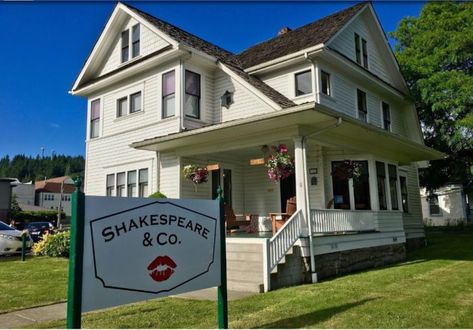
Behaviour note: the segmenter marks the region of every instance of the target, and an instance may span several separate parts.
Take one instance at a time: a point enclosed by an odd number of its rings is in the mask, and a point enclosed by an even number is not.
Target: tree
[[[430,167],[421,172],[421,185],[431,190],[450,182],[458,182],[463,184],[467,191],[472,191],[473,185],[473,3],[463,2],[429,2],[423,8],[418,18],[410,17],[404,18],[391,36],[396,40],[395,53],[401,69],[416,105],[421,123],[426,145],[448,154],[446,160],[432,161]]]

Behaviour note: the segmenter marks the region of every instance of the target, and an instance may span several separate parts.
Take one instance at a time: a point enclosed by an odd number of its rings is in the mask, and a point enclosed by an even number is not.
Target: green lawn
[[[68,260],[63,258],[33,257],[27,257],[26,261],[22,262],[19,257],[14,258],[0,258],[0,312],[47,304],[66,300],[67,294],[67,270]]]
[[[231,328],[444,328],[473,328],[473,233],[440,232],[429,234],[429,247],[411,254],[407,262],[395,266],[363,272],[315,284],[283,289],[238,300],[229,302],[229,319]],[[168,298],[117,308],[103,312],[91,313],[83,316],[83,328],[216,328],[216,302],[198,301]],[[64,320],[40,325],[40,327],[64,327]]]

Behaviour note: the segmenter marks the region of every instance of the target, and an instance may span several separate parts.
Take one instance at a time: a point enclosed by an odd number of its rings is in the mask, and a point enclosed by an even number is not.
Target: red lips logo
[[[174,273],[174,269],[176,266],[175,262],[171,258],[167,256],[158,256],[149,264],[147,268],[152,279],[158,282],[166,281]]]

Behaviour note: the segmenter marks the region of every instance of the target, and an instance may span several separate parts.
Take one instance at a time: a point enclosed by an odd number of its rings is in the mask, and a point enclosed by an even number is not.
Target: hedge
[[[19,223],[41,222],[45,221],[49,222],[53,222],[53,223],[57,221],[57,211],[52,210],[50,211],[21,211],[11,212],[10,219],[14,220]],[[61,219],[65,219],[65,213],[61,211]]]

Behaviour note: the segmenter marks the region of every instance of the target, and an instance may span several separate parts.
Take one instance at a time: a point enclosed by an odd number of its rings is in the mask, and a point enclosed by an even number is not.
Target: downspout
[[[318,135],[326,131],[337,127],[342,124],[342,118],[338,117],[336,123],[328,126],[317,131],[309,134],[302,137],[302,148],[306,151],[303,163],[303,170],[304,180],[306,187],[306,213],[308,218],[307,220],[309,232],[309,252],[310,256],[311,276],[312,283],[317,283],[317,275],[315,265],[315,255],[313,243],[312,226],[310,206],[309,195],[309,184],[307,170],[307,156],[306,142],[308,138]]]

